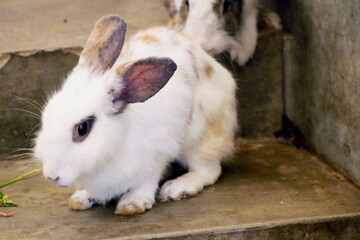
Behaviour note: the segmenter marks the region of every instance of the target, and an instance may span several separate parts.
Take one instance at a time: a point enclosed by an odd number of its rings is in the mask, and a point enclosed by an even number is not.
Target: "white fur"
[[[257,6],[258,0],[243,0],[242,23],[239,27],[236,36],[230,36],[224,29],[224,19],[216,14],[213,9],[215,1],[203,0],[189,0],[189,10],[187,18],[183,26],[176,26],[177,29],[181,29],[201,45],[209,54],[214,55],[221,53],[223,51],[229,51],[231,58],[236,61],[239,65],[244,65],[252,56],[255,50],[257,42]],[[180,4],[185,0],[173,0],[177,11],[179,12],[181,7],[185,5]],[[181,25],[185,21],[178,21]]]
[[[61,90],[50,99],[42,115],[42,128],[36,140],[35,155],[43,161],[44,176],[53,179],[59,178],[57,183],[61,186],[69,186],[73,184],[84,190],[81,194],[74,194],[70,201],[86,202],[81,196],[88,199],[90,195],[97,203],[104,203],[115,197],[121,197],[115,213],[124,214],[140,213],[152,207],[160,178],[168,163],[176,158],[188,165],[191,172],[178,178],[173,184],[165,184],[160,194],[163,200],[178,199],[186,195],[194,195],[206,185],[213,184],[221,173],[220,161],[226,156],[232,153],[234,132],[236,125],[235,90],[236,86],[231,74],[187,37],[177,31],[164,28],[154,28],[139,33],[127,42],[113,67],[104,73],[100,73],[94,69],[89,69],[81,56],[78,65],[68,77]],[[107,92],[115,85],[120,84],[115,75],[115,68],[122,64],[150,56],[169,57],[177,64],[176,72],[163,89],[154,96],[143,103],[130,104],[120,113],[114,115],[113,106]],[[92,115],[96,117],[92,130],[85,140],[79,143],[72,141],[72,132],[75,125],[85,118]],[[160,42],[146,42],[140,38],[146,34],[156,36]],[[210,65],[214,70],[210,78],[206,75],[205,68]],[[188,180],[190,174],[192,181]]]

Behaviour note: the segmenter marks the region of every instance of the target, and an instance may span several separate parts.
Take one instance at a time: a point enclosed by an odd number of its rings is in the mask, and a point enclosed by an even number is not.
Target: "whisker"
[[[32,152],[32,148],[17,148],[15,149],[14,149],[9,153],[12,154],[19,152],[23,152],[27,151]]]
[[[14,97],[17,98],[14,100],[19,99],[19,100],[23,99],[29,101],[35,104],[39,107],[42,107],[42,105],[36,101],[32,99],[28,98],[15,95]]]
[[[11,111],[19,111],[24,112],[30,114],[30,116],[35,118],[39,120],[41,120],[41,116],[40,115],[35,113],[28,110],[17,108],[13,109],[8,109]]]
[[[33,100],[28,98],[18,97],[17,98],[11,101],[11,103],[18,101],[23,101],[29,104],[33,107],[40,112],[43,112],[40,110],[44,107],[42,105],[37,102]]]
[[[31,148],[15,148],[14,150],[18,151],[31,150]]]
[[[33,127],[29,133],[27,137],[26,143],[27,142],[28,143],[30,138],[32,134],[41,124],[42,123],[39,123]]]
[[[28,165],[24,168],[27,170],[37,169],[42,167],[42,166],[41,162],[30,162],[32,163]]]
[[[32,158],[33,156],[33,154],[31,153],[20,153],[22,154],[17,154],[11,155],[6,158],[8,160],[15,159],[19,159],[19,160],[28,158]]]

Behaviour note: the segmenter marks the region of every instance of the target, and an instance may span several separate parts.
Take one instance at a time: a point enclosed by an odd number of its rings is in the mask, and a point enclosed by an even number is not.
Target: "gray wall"
[[[41,114],[37,108],[42,109],[35,103],[27,102],[23,98],[43,104],[49,95],[60,86],[60,83],[77,63],[78,57],[71,53],[59,50],[52,52],[41,52],[25,57],[14,54],[11,58],[0,71],[0,154],[15,156],[15,155],[30,151],[17,151],[18,148],[30,148],[32,139],[40,121],[34,114]],[[24,111],[32,112],[33,114]]]
[[[289,27],[293,38],[287,38],[285,45],[285,109],[287,115],[301,130],[309,146],[333,165],[344,173],[360,186],[360,1],[324,0],[296,0],[289,3],[290,9],[286,14]]]

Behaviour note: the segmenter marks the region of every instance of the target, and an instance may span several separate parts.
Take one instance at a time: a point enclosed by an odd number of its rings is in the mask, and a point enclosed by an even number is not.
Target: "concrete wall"
[[[254,55],[244,67],[239,67],[236,63],[229,61],[230,57],[224,53],[216,57],[219,61],[231,71],[237,83],[237,103],[239,130],[238,134],[242,137],[270,137],[275,135],[273,134],[281,129],[281,117],[283,113],[283,36],[281,32],[274,30],[275,31],[263,32],[258,39],[258,44]]]
[[[0,154],[14,155],[29,151],[15,151],[19,148],[27,148],[31,147],[31,141],[34,132],[39,125],[40,121],[34,114],[40,114],[37,104],[32,102],[29,103],[27,99],[43,104],[49,95],[60,86],[62,81],[76,64],[78,60],[77,56],[71,53],[60,50],[52,52],[39,52],[29,56],[25,56],[13,55],[0,71]]]
[[[286,19],[293,37],[287,38],[285,45],[285,111],[288,116],[301,130],[309,146],[319,154],[343,172],[356,183],[360,186],[360,29],[360,1],[322,0],[301,0],[285,1],[291,7],[285,15],[289,17]]]

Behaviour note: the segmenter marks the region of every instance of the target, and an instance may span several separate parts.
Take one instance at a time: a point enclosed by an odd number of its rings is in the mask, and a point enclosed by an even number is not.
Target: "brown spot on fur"
[[[118,75],[120,76],[122,72],[126,70],[128,68],[129,68],[130,65],[134,63],[132,62],[127,62],[129,63],[125,63],[117,67],[115,70],[117,74]]]
[[[140,39],[145,42],[148,43],[155,43],[160,41],[158,37],[155,36],[148,33],[146,33],[144,34],[139,36],[139,40]]]
[[[214,71],[214,69],[211,65],[207,65],[207,68],[206,66],[205,71],[208,78],[209,76],[209,79],[212,75]]]
[[[204,110],[202,105],[200,102],[199,107],[199,109],[202,115],[206,114],[204,112]]]
[[[199,74],[197,70],[197,66],[196,59],[192,51],[190,50],[188,50],[188,52],[190,56],[192,61],[193,71],[195,72],[197,80],[198,78],[199,80]]]
[[[216,137],[224,137],[225,133],[224,134],[224,129],[225,127],[223,126],[224,120],[224,114],[223,112],[219,112],[215,119],[210,123],[210,128],[209,128],[212,133],[213,136]]]
[[[170,19],[169,23],[168,21],[168,27],[172,29],[176,27],[177,20],[177,16],[172,16]]]
[[[178,34],[184,37],[184,38],[191,39],[191,37],[190,37],[182,31],[180,30],[175,31],[178,33],[176,34]]]
[[[163,28],[162,26],[154,26],[149,29],[150,30],[157,30]]]

